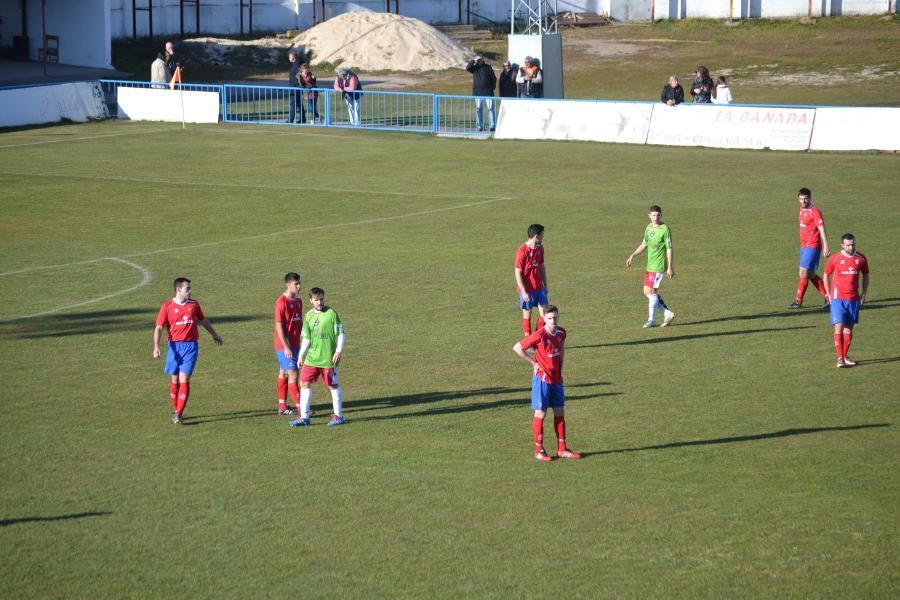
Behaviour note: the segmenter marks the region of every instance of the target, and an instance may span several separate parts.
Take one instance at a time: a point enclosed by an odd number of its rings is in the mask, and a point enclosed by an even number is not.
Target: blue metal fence
[[[328,88],[306,88],[228,84],[179,84],[179,88],[188,91],[210,91],[219,93],[221,105],[221,117],[222,122],[364,129],[413,132],[460,136],[488,137],[494,125],[500,102],[500,98],[485,98],[412,92],[365,91],[346,93]],[[168,87],[163,84],[132,81],[100,80],[111,115],[115,115],[117,110],[117,91],[119,87]]]

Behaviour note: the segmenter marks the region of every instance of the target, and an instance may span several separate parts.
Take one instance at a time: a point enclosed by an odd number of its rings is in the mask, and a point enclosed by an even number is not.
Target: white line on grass
[[[97,303],[119,296],[127,294],[149,284],[152,279],[150,271],[142,266],[119,257],[107,257],[103,258],[56,266],[67,266],[94,263],[106,260],[118,262],[126,265],[140,272],[142,276],[141,282],[127,289],[117,291],[103,296],[78,303],[71,304],[45,311],[17,317],[8,317],[0,318],[0,323],[27,319],[55,313],[70,309]],[[51,266],[49,267],[40,267],[29,270],[31,271],[55,268]],[[28,269],[19,271],[0,274],[5,275],[16,273],[28,272]]]
[[[285,185],[250,183],[208,182],[161,180],[108,176],[50,173],[31,173],[0,171],[0,176],[19,177],[27,176],[39,178],[45,178],[49,177],[113,181],[129,183],[142,183],[155,186],[208,187],[247,189],[288,190],[319,192],[336,192],[357,195],[375,195],[409,197],[473,199],[502,200],[511,200],[513,197],[503,197],[479,195],[447,194],[439,194],[419,192],[407,192],[349,189],[330,187],[311,187],[307,185]]]
[[[269,233],[215,241],[186,246],[170,247],[157,250],[128,254],[121,257],[104,257],[66,263],[33,267],[0,273],[0,277],[12,275],[93,263],[105,260],[116,260],[127,263],[123,258],[135,258],[196,249],[221,245],[228,245],[248,241],[253,241],[292,234],[344,227],[363,225],[401,220],[479,206],[512,199],[511,197],[495,197],[489,199],[446,207],[401,214],[397,215],[345,222],[328,224],[311,227],[292,229]],[[131,265],[140,268],[136,265]]]
[[[7,148],[13,148],[37,145],[41,145],[68,142],[91,140],[111,137],[115,137],[128,135],[145,134],[162,133],[176,131],[180,131],[180,129],[169,128],[165,129],[132,131],[107,134],[103,134],[92,136],[86,136],[74,138],[67,138],[8,144],[4,144],[0,145],[0,149]]]

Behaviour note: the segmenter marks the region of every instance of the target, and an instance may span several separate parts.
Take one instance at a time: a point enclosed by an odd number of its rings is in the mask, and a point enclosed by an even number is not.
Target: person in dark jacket
[[[697,67],[695,77],[692,83],[691,90],[694,103],[711,103],[712,91],[715,86],[711,79],[707,68],[701,65]]]
[[[176,53],[175,47],[173,42],[167,41],[165,45],[165,61],[169,69],[170,73],[174,76],[177,67],[183,74],[184,68],[184,56],[180,53]]]
[[[517,87],[516,78],[518,70],[518,65],[512,64],[508,59],[503,65],[503,69],[499,75],[498,86],[499,95],[501,98],[506,97],[517,97]]]
[[[493,98],[497,80],[494,72],[491,66],[485,63],[482,55],[477,55],[466,65],[466,70],[473,75],[473,94],[476,98],[475,102],[476,116],[476,125],[479,131],[484,131],[483,109],[486,103],[489,117],[489,125],[492,132],[495,128],[494,102]]]
[[[678,80],[677,76],[673,75],[669,79],[668,83],[662,90],[660,99],[664,103],[670,106],[674,106],[684,102],[684,91]]]
[[[298,107],[301,116],[299,122],[302,123],[306,121],[304,106],[302,100],[302,93],[298,90],[291,89],[288,101],[290,105],[289,112],[289,123],[294,123]],[[288,54],[290,64],[290,68],[288,82],[288,87],[295,88],[300,87],[298,79],[301,64],[297,57],[296,52],[292,49]]]

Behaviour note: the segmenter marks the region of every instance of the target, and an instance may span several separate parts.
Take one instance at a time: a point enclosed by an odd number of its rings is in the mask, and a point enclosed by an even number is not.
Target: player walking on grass
[[[544,249],[542,243],[545,228],[539,224],[531,224],[527,231],[528,240],[520,246],[516,254],[514,272],[520,304],[522,311],[522,328],[525,335],[531,334],[531,319],[532,309],[537,307],[539,311],[539,319],[535,326],[535,330],[541,329],[542,323],[541,318],[548,303],[548,288],[544,260]]]
[[[341,360],[345,336],[340,318],[334,310],[325,304],[325,291],[315,286],[309,293],[309,298],[313,308],[307,312],[302,325],[302,340],[298,356],[297,365],[300,369],[300,418],[289,422],[292,427],[310,426],[310,409],[312,393],[311,385],[321,376],[332,397],[333,411],[329,426],[337,426],[345,424],[342,412],[342,391],[338,378],[338,366]]]
[[[827,258],[830,254],[823,216],[819,209],[812,202],[812,192],[807,188],[801,188],[798,192],[798,200],[800,205],[799,214],[800,250],[799,279],[796,291],[795,301],[788,307],[792,309],[802,308],[803,298],[810,282],[822,294],[826,302],[825,308],[828,308],[829,297],[825,283],[816,273],[822,253]]]
[[[856,362],[850,359],[847,355],[851,344],[853,329],[859,318],[859,310],[864,303],[869,284],[869,267],[866,257],[856,251],[854,234],[847,233],[841,237],[841,251],[832,256],[827,263],[824,272],[824,284],[831,297],[830,307],[831,319],[834,330],[833,336],[838,368],[855,366]],[[862,292],[859,293],[860,274],[862,278]]]
[[[286,406],[286,399],[289,392],[298,410],[300,405],[300,399],[298,387],[298,378],[299,372],[297,364],[299,353],[303,314],[302,300],[298,297],[301,287],[301,276],[291,271],[284,276],[285,292],[280,295],[275,304],[274,333],[274,341],[276,356],[279,366],[276,389],[277,393],[279,415],[291,415],[295,412]]]
[[[650,223],[645,230],[642,242],[631,254],[626,261],[626,266],[630,267],[635,257],[648,249],[647,268],[644,278],[643,293],[648,299],[648,319],[642,327],[647,328],[656,326],[656,310],[662,310],[664,319],[661,326],[666,327],[672,323],[676,314],[668,308],[658,291],[664,276],[674,278],[672,234],[669,228],[662,220],[662,209],[656,205],[652,205],[649,210]]]
[[[158,314],[153,335],[153,359],[159,359],[161,354],[159,345],[162,329],[166,328],[168,332],[168,345],[164,373],[171,376],[170,393],[173,409],[172,421],[176,424],[182,423],[183,415],[190,393],[190,381],[198,356],[198,321],[208,331],[217,345],[222,345],[223,341],[205,316],[198,302],[191,299],[192,286],[189,279],[180,277],[174,280],[175,297],[163,304]]]
[[[579,459],[581,455],[569,449],[566,444],[565,397],[562,373],[564,357],[564,345],[566,337],[566,330],[558,326],[559,314],[557,307],[548,304],[543,313],[543,326],[513,345],[513,351],[533,366],[532,393],[532,408],[534,412],[532,427],[535,444],[535,459],[549,463],[552,459],[546,452],[543,445],[543,422],[548,408],[553,408],[554,416],[554,427],[558,442],[556,458]],[[534,357],[530,356],[526,351],[534,348]]]

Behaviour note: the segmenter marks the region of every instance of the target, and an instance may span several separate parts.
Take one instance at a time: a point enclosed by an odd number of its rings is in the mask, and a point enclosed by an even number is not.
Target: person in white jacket
[[[729,104],[733,103],[733,97],[730,88],[728,87],[726,77],[720,75],[717,79],[717,84],[712,95],[712,102],[715,104]]]
[[[155,84],[164,84],[162,85],[152,85],[153,88],[166,88],[171,78],[171,74],[165,60],[165,56],[161,51],[151,65],[151,82]]]

